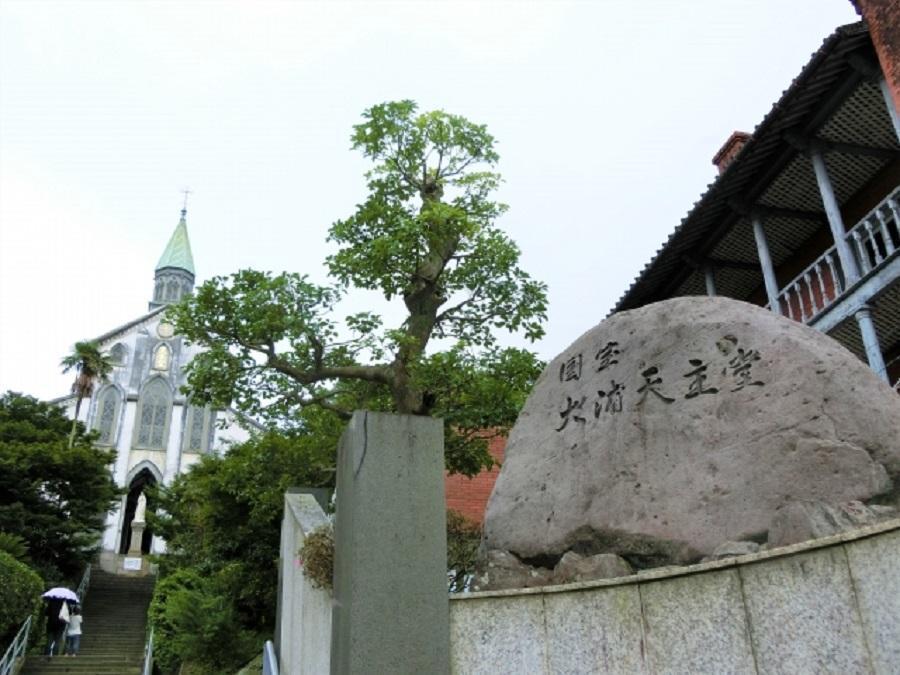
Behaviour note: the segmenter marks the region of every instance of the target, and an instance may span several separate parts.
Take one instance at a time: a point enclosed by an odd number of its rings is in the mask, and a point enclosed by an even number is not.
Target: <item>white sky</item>
[[[364,159],[349,149],[351,128],[365,108],[388,99],[414,98],[423,110],[440,108],[486,125],[498,140],[504,184],[500,197],[511,207],[500,223],[521,247],[523,268],[549,285],[550,311],[546,338],[532,347],[549,359],[602,319],[716,175],[710,159],[733,129],[752,130],[834,27],[858,20],[849,0],[675,0],[568,2],[285,2],[0,0],[0,391],[11,389],[47,398],[67,393],[71,378],[60,374],[58,363],[75,341],[95,337],[146,312],[156,263],[177,222],[184,186],[191,186],[188,226],[199,281],[243,268],[300,271],[324,282],[325,233],[332,221],[349,216],[364,194]],[[369,307],[373,298],[354,297],[347,311]]]

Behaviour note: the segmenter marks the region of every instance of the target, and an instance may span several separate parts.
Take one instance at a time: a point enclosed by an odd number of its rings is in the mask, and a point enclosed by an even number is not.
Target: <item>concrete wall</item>
[[[286,493],[285,498],[285,511],[282,525],[281,540],[277,621],[275,640],[279,663],[280,672],[293,675],[316,675],[329,672],[332,619],[332,596],[330,591],[314,588],[308,581],[303,573],[298,551],[309,533],[329,522],[312,494]]]
[[[537,589],[466,594],[451,599],[451,653],[453,673],[900,673],[900,519],[877,526],[763,553],[682,568],[670,568],[624,578]]]
[[[663,569],[629,577],[535,589],[464,594],[450,597],[451,672],[461,674],[538,673],[900,673],[900,518],[875,526],[771,551],[688,567]],[[331,593],[310,587],[295,556],[304,536],[325,519],[311,495],[287,494],[282,539],[278,642],[281,671],[292,674],[327,673],[330,667]]]

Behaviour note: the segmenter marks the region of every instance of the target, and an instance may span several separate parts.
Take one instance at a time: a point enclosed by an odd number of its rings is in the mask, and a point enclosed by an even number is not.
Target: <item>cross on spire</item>
[[[183,207],[181,213],[182,217],[186,215],[188,197],[193,191],[186,187],[180,191],[184,193]]]

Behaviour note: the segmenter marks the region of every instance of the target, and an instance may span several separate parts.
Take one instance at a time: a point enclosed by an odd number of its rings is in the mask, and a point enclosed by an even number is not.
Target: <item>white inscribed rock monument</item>
[[[639,567],[698,561],[725,542],[750,540],[766,545],[775,515],[798,503],[838,504],[888,495],[900,481],[900,397],[849,352],[826,335],[758,307],[723,297],[676,298],[612,316],[586,333],[549,364],[538,381],[510,435],[504,464],[488,505],[485,526],[486,548],[511,552],[524,561],[551,568],[567,550],[586,555],[615,552]]]

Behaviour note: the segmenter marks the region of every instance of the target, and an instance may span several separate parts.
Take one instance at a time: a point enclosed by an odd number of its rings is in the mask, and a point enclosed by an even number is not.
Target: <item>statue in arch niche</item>
[[[147,502],[145,494],[141,492],[138,498],[134,518],[134,522],[145,522],[146,504]]]

